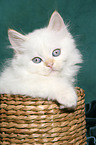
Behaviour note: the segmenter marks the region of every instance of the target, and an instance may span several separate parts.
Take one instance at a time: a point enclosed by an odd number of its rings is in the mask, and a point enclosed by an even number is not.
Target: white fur
[[[77,102],[77,96],[73,84],[79,68],[78,64],[82,62],[81,55],[79,51],[76,47],[75,43],[71,34],[69,33],[67,28],[58,12],[55,11],[52,15],[50,20],[49,23],[48,27],[42,29],[36,30],[33,32],[26,35],[23,35],[19,33],[14,30],[9,29],[8,32],[9,39],[11,44],[11,46],[15,51],[16,52],[11,62],[9,67],[5,68],[0,77],[0,93],[16,94],[29,95],[33,97],[38,97],[47,98],[55,100],[55,99],[61,104],[65,107],[75,107]],[[53,59],[54,61],[53,67],[54,71],[51,71],[50,67],[45,66],[45,61],[49,59]],[[61,48],[61,55],[57,57],[53,57],[52,54],[53,50],[57,48]],[[43,59],[42,63],[36,64],[31,60],[35,57],[39,57]]]

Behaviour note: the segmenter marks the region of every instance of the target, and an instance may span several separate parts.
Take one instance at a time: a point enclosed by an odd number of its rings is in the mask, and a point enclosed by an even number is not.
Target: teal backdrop
[[[7,47],[9,44],[7,32],[8,32],[8,28],[14,29],[20,32],[21,33],[27,33],[32,31],[35,29],[43,27],[47,25],[50,17],[54,10],[56,10],[60,13],[64,20],[64,21],[70,25],[69,29],[76,40],[77,45],[81,52],[82,53],[84,62],[83,62],[81,71],[78,75],[77,80],[77,85],[85,90],[86,98],[86,102],[89,102],[93,100],[96,100],[96,0],[0,0],[0,68],[1,70],[4,64],[4,63],[7,58],[12,58],[13,52],[12,50]]]

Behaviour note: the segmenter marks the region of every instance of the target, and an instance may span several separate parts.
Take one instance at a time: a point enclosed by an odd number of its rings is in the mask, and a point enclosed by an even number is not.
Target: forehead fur
[[[64,33],[60,32],[62,33],[58,32],[50,31],[46,28],[42,28],[44,29],[35,30],[34,32],[30,33],[27,35],[26,35],[28,38],[25,44],[24,45],[25,48],[26,46],[25,51],[26,51],[33,54],[34,55],[36,55],[37,52],[39,56],[39,54],[41,55],[42,53],[42,56],[45,52],[45,55],[51,52],[53,52],[51,51],[57,48],[64,47],[60,45],[64,45],[63,43],[64,41],[66,46],[67,40],[69,45],[69,43],[70,37],[66,34],[65,36]]]

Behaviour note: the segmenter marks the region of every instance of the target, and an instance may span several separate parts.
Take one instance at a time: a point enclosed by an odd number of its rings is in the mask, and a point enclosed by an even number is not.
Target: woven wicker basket
[[[61,110],[59,108],[58,104],[57,104],[53,101],[49,101],[38,98],[34,98],[27,96],[3,94],[1,94],[1,109],[0,114],[1,112],[0,121],[0,125],[1,129],[0,136],[0,144],[3,145],[10,145],[8,144],[15,145],[21,145],[19,144],[26,145],[77,145],[85,145],[86,143],[86,133],[85,124],[86,126],[85,118],[85,114],[84,91],[79,88],[75,88],[77,89],[78,99],[78,103],[76,108],[75,111]]]

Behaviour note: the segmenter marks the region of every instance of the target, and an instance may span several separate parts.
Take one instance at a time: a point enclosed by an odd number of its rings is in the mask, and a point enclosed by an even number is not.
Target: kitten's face
[[[29,38],[26,42],[24,48],[25,46],[24,53],[20,54],[20,58],[22,55],[22,59],[24,59],[23,67],[24,66],[25,66],[27,70],[28,70],[33,73],[47,76],[48,75],[59,75],[60,72],[64,69],[64,65],[66,64],[68,52],[70,48],[69,41],[71,40],[66,36],[65,38],[58,35],[61,35],[57,32],[54,33],[55,32],[50,32],[46,30],[38,30],[32,33],[27,36]],[[24,57],[25,58],[27,59],[25,61]],[[56,34],[56,33],[57,33],[57,37]],[[27,51],[26,49],[27,47]],[[26,67],[25,65],[26,63]]]
[[[41,29],[35,31],[26,35],[25,36],[13,30],[9,30],[8,32],[10,41],[13,49],[15,49],[16,53],[15,61],[14,65],[17,65],[21,67],[30,73],[35,74],[46,76],[53,75],[60,75],[64,70],[66,67],[70,59],[71,53],[75,48],[74,42],[71,35],[68,31],[61,17],[58,12],[54,12],[51,17],[48,27]]]
[[[62,51],[60,47],[52,47],[51,49],[51,45],[49,45],[47,46],[48,43],[41,42],[41,46],[37,40],[37,44],[36,48],[33,48],[35,50],[31,53],[30,54],[30,58],[31,62],[29,64],[29,68],[31,72],[32,70],[32,73],[37,73],[43,75],[49,75],[54,73],[59,72],[62,67],[61,65],[62,63],[61,58],[62,52],[60,51]],[[45,44],[44,46],[42,45]],[[35,41],[34,43],[36,43]],[[32,46],[34,47],[34,45]]]

